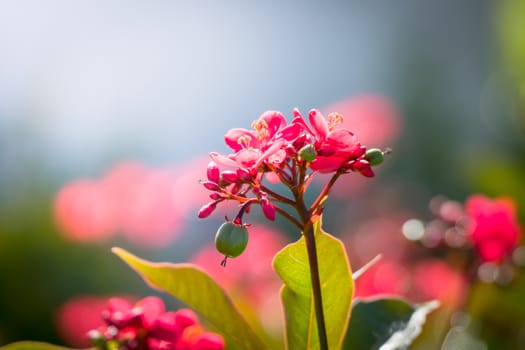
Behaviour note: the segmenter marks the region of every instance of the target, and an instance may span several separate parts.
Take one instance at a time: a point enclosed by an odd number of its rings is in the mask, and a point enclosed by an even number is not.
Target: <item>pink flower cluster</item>
[[[176,193],[176,173],[169,169],[154,169],[138,163],[129,162],[120,164],[112,168],[101,179],[84,179],[76,180],[65,185],[58,193],[55,199],[54,212],[55,220],[62,234],[69,239],[84,242],[93,242],[106,240],[118,233],[125,235],[129,240],[140,245],[155,246],[161,246],[171,242],[177,235],[180,230],[182,211],[177,202]]]
[[[517,218],[515,204],[510,198],[501,198],[491,199],[478,193],[467,198],[465,204],[437,197],[431,201],[431,208],[437,217],[426,225],[421,224],[421,234],[416,236],[424,245],[430,248],[438,247],[451,248],[462,248],[473,247],[480,261],[499,264],[503,262],[511,256],[520,239],[521,231]]]
[[[493,200],[480,195],[473,195],[466,201],[465,208],[469,220],[467,224],[467,233],[479,256],[482,261],[491,262],[500,262],[505,258],[511,255],[518,242],[520,235],[520,228],[517,221],[515,204],[508,198],[500,198]]]
[[[123,298],[113,298],[109,300],[106,309],[101,313],[106,324],[87,333],[94,345],[102,349],[145,350],[221,350],[225,347],[224,340],[220,335],[206,331],[202,328],[196,315],[190,309],[181,309],[175,312],[166,312],[162,299],[155,297],[146,297],[133,305]]]
[[[326,119],[319,110],[311,110],[308,115],[309,124],[298,110],[294,109],[292,122],[288,124],[282,112],[272,111],[265,112],[252,125],[252,130],[238,128],[229,130],[225,136],[225,142],[231,148],[232,153],[225,155],[214,152],[210,154],[212,161],[208,166],[207,181],[202,182],[203,186],[212,192],[209,197],[213,200],[200,209],[198,216],[202,218],[209,216],[221,201],[232,199],[246,204],[246,208],[253,203],[259,203],[265,216],[270,220],[275,219],[275,210],[272,200],[280,198],[269,194],[262,182],[265,175],[270,179],[277,180],[291,188],[296,184],[302,170],[323,173],[347,172],[356,171],[368,177],[374,176],[371,166],[365,155],[366,147],[362,146],[353,133],[349,130],[341,127],[343,116],[337,113],[330,113]],[[250,198],[246,196],[251,189],[254,196]],[[222,171],[219,167],[226,168]]]

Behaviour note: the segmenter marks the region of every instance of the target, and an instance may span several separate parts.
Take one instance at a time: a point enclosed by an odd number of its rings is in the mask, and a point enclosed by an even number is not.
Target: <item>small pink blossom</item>
[[[282,113],[275,111],[267,111],[260,116],[252,125],[254,129],[250,130],[238,128],[229,130],[225,136],[225,142],[235,153],[225,156],[214,152],[210,154],[213,160],[217,163],[226,166],[235,166],[243,168],[252,169],[258,166],[271,157],[270,161],[277,165],[284,161],[285,153],[280,152],[286,141],[291,141],[299,135],[301,128],[297,125],[293,124],[287,125],[285,117]]]
[[[517,221],[515,205],[513,201],[507,198],[500,198],[493,200],[481,195],[473,195],[467,199],[465,206],[469,222],[467,228],[467,234],[479,255],[480,259],[485,262],[500,262],[511,254],[517,243],[521,234],[519,225]]]
[[[308,132],[318,156],[310,163],[310,168],[321,173],[326,173],[335,171],[342,167],[345,163],[355,160],[362,156],[366,150],[358,141],[355,135],[349,129],[338,128],[338,125],[343,121],[343,116],[337,113],[330,113],[327,120],[320,111],[313,109],[307,114],[312,128],[308,127],[301,114],[297,110],[294,123],[302,126]]]

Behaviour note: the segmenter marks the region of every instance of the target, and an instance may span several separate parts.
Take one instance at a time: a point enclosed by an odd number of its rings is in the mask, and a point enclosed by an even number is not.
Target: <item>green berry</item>
[[[244,225],[240,224],[236,224],[232,222],[224,222],[219,228],[217,232],[215,237],[215,241],[216,249],[221,253],[230,258],[234,258],[240,255],[245,249],[247,245],[248,241],[248,231]]]
[[[299,156],[304,160],[310,162],[316,159],[316,153],[315,148],[313,145],[309,144],[307,145],[305,145],[299,152]]]
[[[378,165],[382,163],[384,159],[383,155],[383,151],[380,151],[382,150],[376,148],[372,148],[367,150],[365,156],[366,159],[372,167],[373,166]]]

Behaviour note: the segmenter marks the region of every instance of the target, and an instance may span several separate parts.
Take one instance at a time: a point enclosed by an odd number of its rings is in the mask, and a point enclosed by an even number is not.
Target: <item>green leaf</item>
[[[26,341],[17,342],[13,343],[0,347],[0,350],[73,350],[70,348],[63,347],[41,342]]]
[[[229,349],[264,349],[268,348],[256,334],[234,305],[227,293],[207,274],[197,267],[191,264],[152,263],[141,259],[119,248],[114,248],[111,250],[131,267],[152,287],[170,294],[197,311],[211,323],[225,338]]]
[[[296,242],[288,245],[275,256],[273,266],[284,283],[281,293],[285,313],[286,327],[287,348],[291,350],[296,349],[319,349],[319,341],[311,287],[310,270],[304,236]],[[341,241],[321,230],[321,218],[314,225],[316,243],[319,265],[324,313],[329,349],[340,349],[346,330],[350,314],[354,285],[349,264],[344,247]]]
[[[352,312],[352,316],[345,339],[343,349],[348,350],[378,349],[383,350],[406,349],[415,339],[419,335],[428,314],[439,306],[439,302],[433,301],[414,306],[401,299],[377,299],[368,301],[362,300],[357,300],[354,304]]]

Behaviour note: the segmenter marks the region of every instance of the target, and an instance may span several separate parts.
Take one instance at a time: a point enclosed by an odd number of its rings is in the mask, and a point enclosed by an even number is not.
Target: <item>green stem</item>
[[[315,313],[317,322],[318,336],[321,350],[328,350],[328,345],[325,322],[323,310],[322,292],[321,288],[320,277],[317,253],[315,237],[313,227],[310,221],[306,226],[303,232],[306,244],[310,269],[311,282]]]
[[[304,225],[302,232],[305,240],[310,270],[310,275],[314,304],[320,349],[321,350],[328,350],[328,344],[325,321],[323,309],[322,292],[320,280],[320,275],[316,244],[312,218],[312,212],[307,209],[304,200],[304,181],[306,173],[306,168],[301,168],[299,180],[299,185],[294,192],[297,204],[296,209]]]

